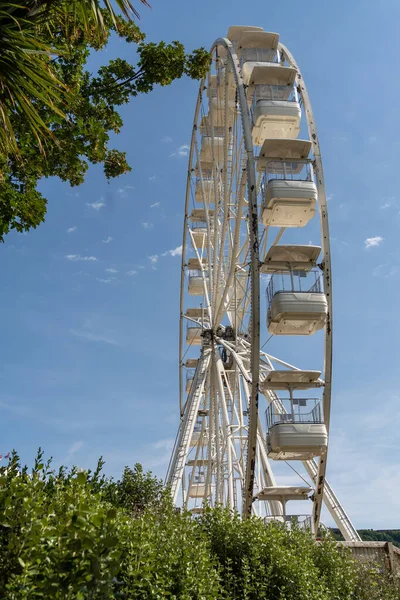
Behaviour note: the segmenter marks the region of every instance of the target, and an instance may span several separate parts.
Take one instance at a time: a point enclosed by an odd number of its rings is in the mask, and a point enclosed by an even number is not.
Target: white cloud
[[[100,199],[99,201],[91,203],[86,203],[87,205],[97,211],[98,211],[105,206],[103,199]]]
[[[156,175],[152,175],[154,176],[150,176],[149,179],[148,177],[149,181],[154,181],[156,179]]]
[[[139,264],[138,269],[144,269],[146,268],[142,265],[140,265]]]
[[[327,202],[331,201],[334,197],[334,194],[333,193],[326,196],[328,197],[326,198]]]
[[[65,255],[65,257],[67,260],[74,261],[98,261],[98,259],[96,257],[92,256],[82,256],[78,254],[71,254],[69,255]]]
[[[137,274],[137,271],[135,270],[131,270],[127,272],[127,275],[132,276]]]
[[[72,226],[74,227],[71,227],[67,229],[67,233],[72,233],[76,231],[77,230],[77,226]]]
[[[84,446],[84,442],[82,441],[77,441],[72,444],[68,450],[68,453],[69,457],[73,457],[71,456],[75,454]]]
[[[123,197],[126,197],[127,195],[127,191],[135,189],[135,186],[130,185],[126,185],[126,186],[117,189],[117,194],[118,194]]]
[[[142,222],[141,224],[144,229],[149,229],[153,228],[153,224],[149,222]]]
[[[183,245],[179,246],[174,249],[169,250],[162,254],[162,256],[165,256],[169,255],[174,257],[177,256],[181,256],[182,254],[182,246]]]
[[[70,330],[70,334],[82,339],[89,341],[106,343],[107,344],[115,346],[122,346],[119,342],[112,338],[106,335],[98,334],[91,331],[83,330]]]
[[[161,142],[166,143],[170,143],[172,142],[172,138],[168,136],[166,136],[161,139]]]
[[[160,202],[156,202],[152,204],[151,203],[150,208],[160,207],[158,206],[160,206]]]
[[[379,246],[383,243],[384,239],[383,237],[379,236],[374,236],[376,237],[367,238],[364,242],[366,250],[372,247],[376,247]]]
[[[376,267],[372,272],[373,276],[377,277],[381,277],[387,279],[395,275],[399,272],[399,267],[395,265],[381,264]]]
[[[111,278],[105,278],[107,279],[101,278],[96,278],[97,281],[102,283],[106,283],[107,284],[112,282],[114,280]]]
[[[187,156],[190,149],[190,146],[188,145],[183,145],[179,147],[178,151],[178,155],[181,156]]]
[[[114,268],[108,268],[104,270],[107,272],[112,273],[118,273],[118,270]]]
[[[106,243],[107,245],[109,243],[114,239],[110,236],[109,235],[106,239],[102,240],[102,243]]]
[[[171,157],[177,156],[180,157],[184,157],[188,156],[190,148],[190,146],[185,144],[183,145],[182,145],[174,152],[169,155]]]
[[[159,257],[156,253],[156,255],[153,255],[148,257],[150,261],[152,264],[156,264],[158,261]]]

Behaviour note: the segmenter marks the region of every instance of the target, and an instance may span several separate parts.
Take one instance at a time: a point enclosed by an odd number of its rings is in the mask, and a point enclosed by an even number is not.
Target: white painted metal
[[[297,102],[292,102],[276,100],[260,100],[256,102],[253,113],[253,129],[252,133],[253,143],[258,146],[262,146],[266,139],[296,138],[300,132],[301,109]]]
[[[328,307],[326,297],[324,293],[282,291],[275,294],[267,313],[267,324],[269,333],[277,335],[311,335],[320,329],[324,328],[327,320]]]
[[[267,435],[267,440],[268,456],[276,460],[308,460],[320,455],[326,450],[328,438],[325,423],[314,424],[296,423],[281,423],[274,426]]]
[[[314,182],[304,181],[276,180],[270,180],[267,185],[262,215],[262,221],[265,226],[288,227],[304,227],[314,217],[317,198],[317,190]]]
[[[309,245],[282,245],[272,245],[265,257],[264,262],[260,269],[261,272],[270,274],[288,271],[287,270],[308,272],[316,266],[321,249],[319,246]]]
[[[200,513],[203,500],[213,505],[218,501],[246,515],[252,513],[287,521],[286,504],[293,499],[313,498],[313,531],[317,532],[322,494],[330,512],[347,540],[358,540],[357,533],[325,480],[327,437],[329,429],[331,358],[331,295],[329,237],[320,153],[310,106],[300,72],[286,48],[279,43],[279,36],[256,27],[236,26],[229,29],[228,38],[219,38],[212,47],[213,58],[210,74],[201,84],[196,109],[190,149],[182,251],[180,350],[180,393],[181,423],[167,478],[176,502],[181,487],[183,505],[194,513]],[[272,296],[268,320],[274,334],[309,334],[325,328],[325,366],[322,374],[316,370],[305,371],[260,350],[260,275],[293,277],[293,273],[311,273],[320,259],[324,276],[324,292],[280,291]],[[266,139],[257,138],[250,111],[256,85],[290,86],[294,83],[300,95],[311,141],[296,139],[298,122],[287,140],[288,130],[265,130]],[[323,392],[324,423],[303,423],[289,422],[275,424],[266,436],[259,410],[259,387],[268,403],[283,401],[285,393],[293,401],[293,391],[313,388],[316,394]],[[313,161],[316,178],[308,181],[271,179],[262,184],[262,176],[271,161],[308,161]],[[308,488],[277,486],[273,471],[273,460],[302,460],[311,484]],[[305,227],[317,208],[320,212],[322,257],[318,246],[285,242],[291,227]],[[285,200],[293,203],[296,212],[300,202],[305,202],[300,215],[290,216]],[[283,205],[284,219],[279,221],[262,214],[269,210],[277,214]],[[280,226],[273,243],[267,241],[270,226]],[[194,378],[185,380],[185,368],[196,368]],[[259,231],[263,241],[262,264],[259,259]],[[287,90],[279,87],[278,93],[287,98]],[[251,113],[257,125],[257,105]],[[260,149],[254,149],[253,141],[263,144]],[[188,324],[185,345],[184,322]],[[189,296],[185,282],[189,274]],[[293,163],[292,173],[299,173]],[[286,198],[283,189],[291,192]]]

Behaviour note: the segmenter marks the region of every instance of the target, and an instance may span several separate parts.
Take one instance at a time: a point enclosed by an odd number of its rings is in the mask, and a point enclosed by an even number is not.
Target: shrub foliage
[[[297,529],[289,531],[278,525],[266,525],[258,517],[244,521],[223,507],[208,508],[197,518],[173,507],[169,494],[160,481],[137,465],[132,469],[126,468],[119,482],[103,476],[101,459],[94,472],[83,472],[76,469],[54,471],[39,451],[32,471],[20,467],[18,456],[13,453],[9,465],[0,472],[0,598],[11,600],[46,598],[68,600],[127,599],[214,600],[218,599],[267,600],[398,600],[400,593],[398,582],[370,567],[361,567],[329,537],[316,545],[307,532]]]

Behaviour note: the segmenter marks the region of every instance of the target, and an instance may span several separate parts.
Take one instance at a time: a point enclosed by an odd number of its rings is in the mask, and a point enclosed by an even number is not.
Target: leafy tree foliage
[[[61,600],[107,599],[152,600],[163,598],[174,600],[399,600],[399,583],[369,567],[360,566],[329,537],[317,545],[306,532],[296,529],[290,531],[278,525],[265,526],[262,520],[255,518],[243,521],[224,508],[207,509],[199,518],[173,508],[168,490],[164,490],[161,482],[137,465],[132,469],[126,468],[121,480],[113,481],[102,474],[102,460],[93,472],[82,472],[75,469],[54,471],[39,452],[32,472],[20,467],[18,457],[14,452],[7,467],[0,470],[0,597],[6,600],[20,600],[37,598]]]
[[[119,133],[123,123],[118,109],[136,95],[151,92],[156,84],[164,86],[185,75],[195,79],[201,78],[207,72],[210,55],[202,47],[188,55],[180,42],[146,43],[144,34],[135,22],[115,14],[108,0],[102,2],[90,0],[14,0],[2,3],[0,10],[0,39],[2,46],[0,57],[0,126],[0,195],[0,242],[11,229],[23,231],[39,225],[45,218],[46,200],[36,187],[40,179],[55,176],[75,186],[80,185],[84,180],[89,164],[102,164],[107,178],[116,177],[131,170],[124,153],[110,146],[110,135]],[[120,58],[110,61],[93,74],[86,67],[90,53],[103,50],[112,35],[118,36],[127,43],[135,45],[138,59],[135,66]],[[130,0],[118,0],[119,6],[128,14]]]

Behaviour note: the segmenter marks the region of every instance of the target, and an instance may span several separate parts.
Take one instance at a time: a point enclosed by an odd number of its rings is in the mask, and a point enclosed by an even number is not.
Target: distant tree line
[[[358,531],[363,541],[374,541],[391,542],[400,549],[400,529],[386,530],[360,529]],[[333,535],[335,539],[339,540],[343,540],[339,529],[333,528],[331,530]]]

